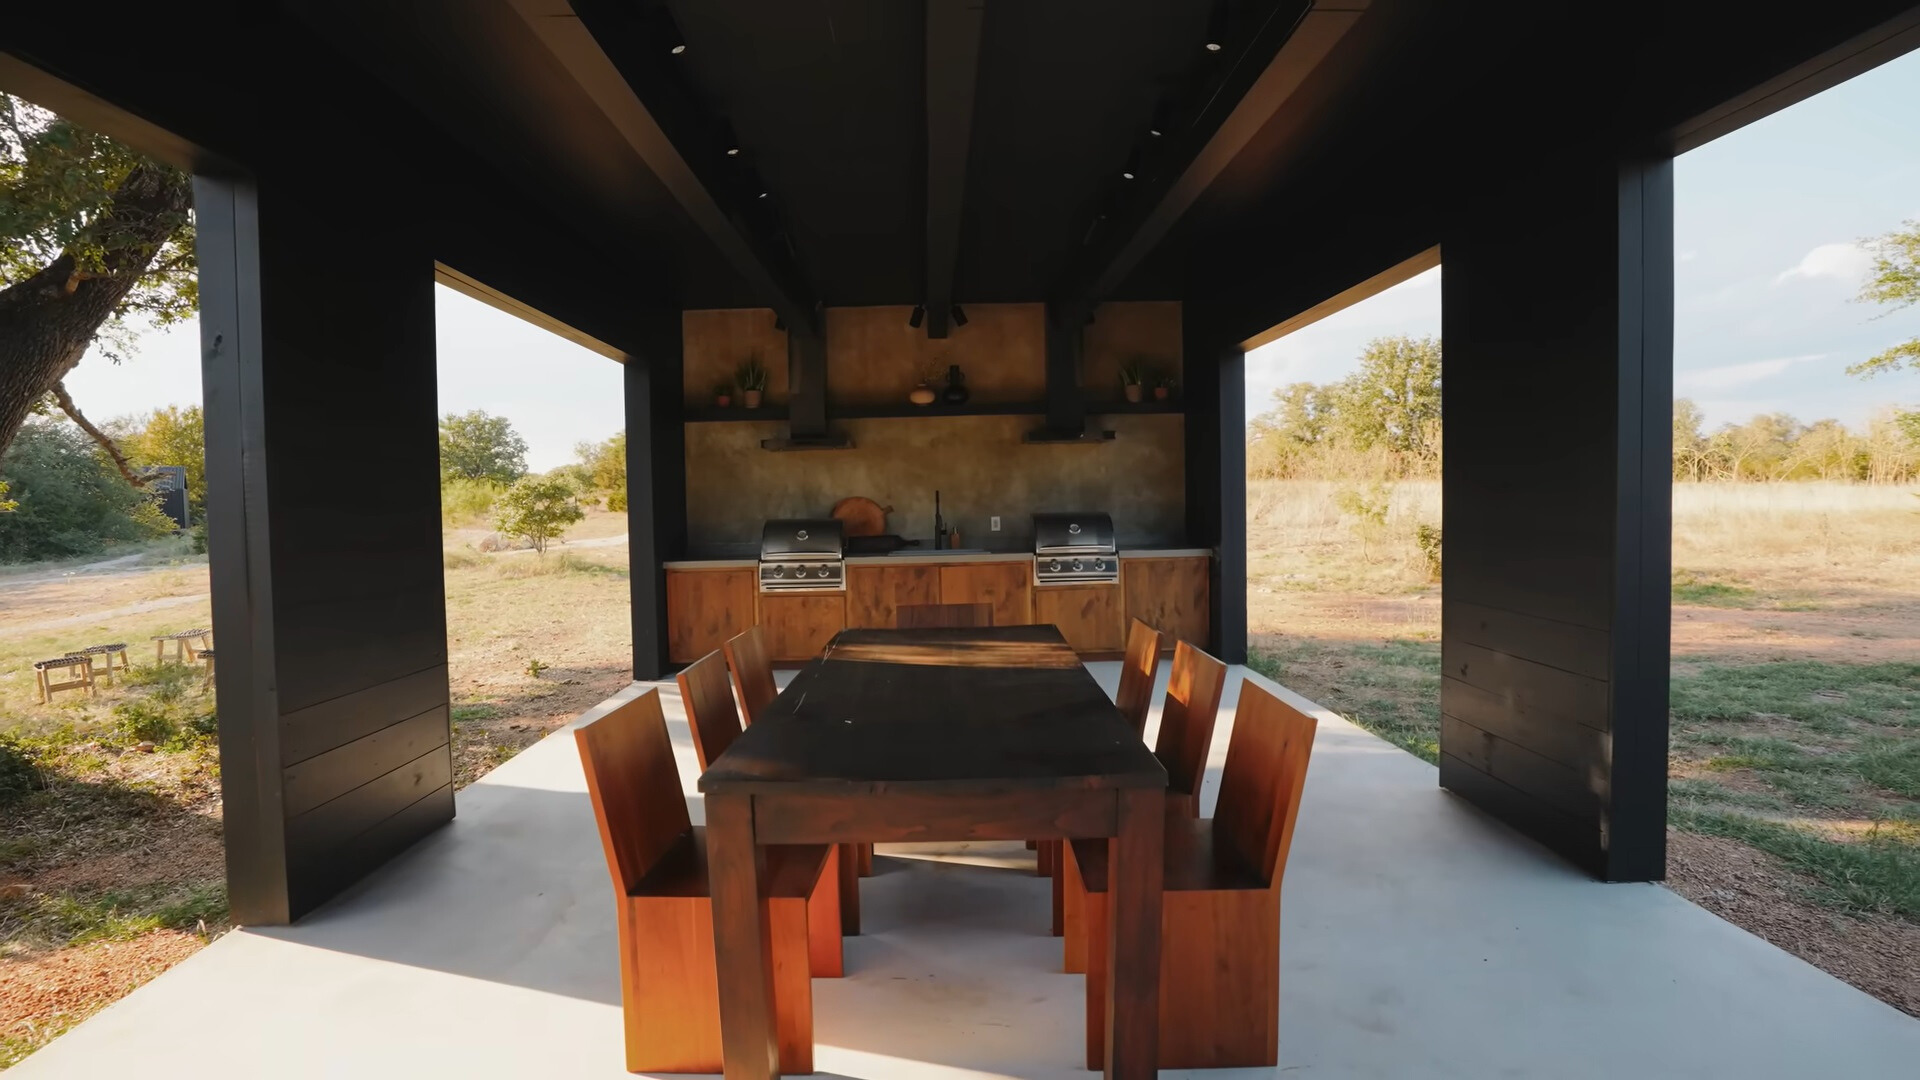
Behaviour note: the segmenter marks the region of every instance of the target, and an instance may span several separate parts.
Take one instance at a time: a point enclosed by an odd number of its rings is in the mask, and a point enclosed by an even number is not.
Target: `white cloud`
[[[1699,255],[1699,251],[1692,249],[1687,249],[1676,252],[1676,262],[1683,263],[1691,262],[1697,259]]]
[[[1819,245],[1808,252],[1797,265],[1782,272],[1775,279],[1776,285],[1798,278],[1814,279],[1828,277],[1854,282],[1860,280],[1871,267],[1871,256],[1857,244],[1849,242]]]
[[[1738,364],[1717,366],[1696,371],[1681,373],[1675,377],[1676,391],[1723,390],[1765,380],[1780,375],[1796,364],[1821,359],[1827,354],[1822,353],[1769,359]]]

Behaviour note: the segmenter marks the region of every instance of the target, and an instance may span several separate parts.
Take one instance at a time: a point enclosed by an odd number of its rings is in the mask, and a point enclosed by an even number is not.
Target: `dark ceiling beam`
[[[643,69],[662,69],[672,58],[664,54],[621,68],[568,0],[508,0],[509,4],[574,79],[727,262],[788,327],[818,334],[817,302],[801,281],[797,269],[778,257],[772,246],[743,226],[749,217],[744,207],[730,211],[668,133],[668,127],[627,75]],[[685,117],[676,127],[684,130],[699,120]],[[664,101],[674,96],[663,92],[656,95]]]
[[[926,163],[926,278],[925,301],[928,338],[948,337],[970,145],[985,0],[927,0],[925,27]]]
[[[1134,191],[1111,229],[1102,230],[1063,276],[1056,298],[1062,305],[1089,308],[1118,288],[1210,186],[1317,69],[1365,13],[1372,0],[1316,0],[1302,13],[1294,4],[1279,2],[1248,42],[1184,134],[1185,145],[1169,149],[1171,158],[1186,163],[1163,171],[1142,191]],[[1233,90],[1246,87],[1236,98]]]

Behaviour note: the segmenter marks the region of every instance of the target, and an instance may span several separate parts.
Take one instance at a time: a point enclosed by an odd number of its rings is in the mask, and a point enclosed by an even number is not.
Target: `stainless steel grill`
[[[821,519],[781,519],[768,521],[763,529],[759,566],[760,589],[765,592],[808,591],[845,591],[843,524],[834,518]]]
[[[1119,563],[1113,525],[1108,514],[1097,512],[1035,514],[1033,518],[1035,541],[1035,581],[1037,586],[1116,583],[1119,578]]]

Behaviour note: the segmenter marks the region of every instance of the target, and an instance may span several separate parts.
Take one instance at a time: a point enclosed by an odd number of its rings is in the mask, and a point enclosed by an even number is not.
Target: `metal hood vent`
[[[825,344],[823,336],[813,328],[788,326],[789,398],[789,432],[787,437],[761,440],[762,449],[770,451],[794,451],[851,449],[853,444],[844,434],[832,432],[828,426],[826,409],[827,379]]]

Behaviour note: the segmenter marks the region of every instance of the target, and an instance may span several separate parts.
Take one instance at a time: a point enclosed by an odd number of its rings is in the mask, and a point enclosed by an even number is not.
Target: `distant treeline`
[[[1328,384],[1295,383],[1275,391],[1272,407],[1249,424],[1248,475],[1254,478],[1377,481],[1439,477],[1441,465],[1441,345],[1437,339],[1397,336],[1370,341],[1353,375]],[[1816,480],[1906,484],[1920,479],[1920,413],[1888,409],[1857,430],[1830,419],[1807,424],[1785,414],[1764,415],[1707,432],[1701,410],[1689,399],[1675,401],[1673,433],[1674,478],[1683,481],[1773,481]]]

